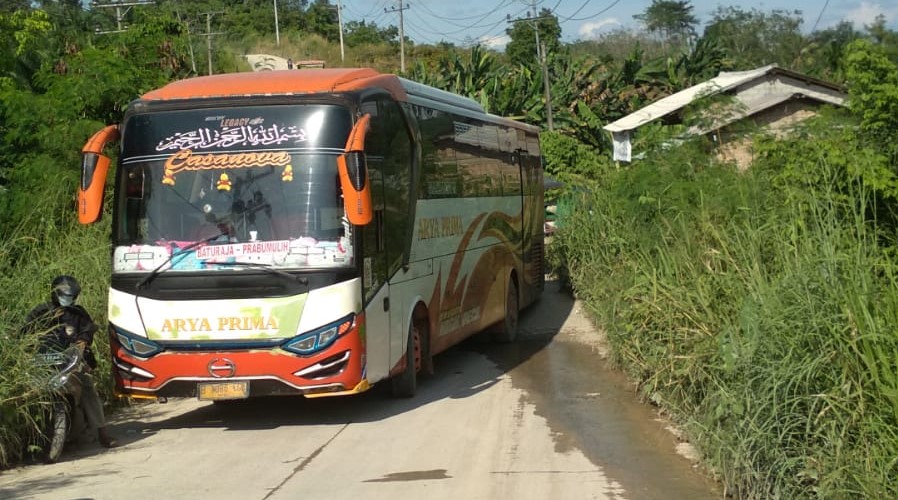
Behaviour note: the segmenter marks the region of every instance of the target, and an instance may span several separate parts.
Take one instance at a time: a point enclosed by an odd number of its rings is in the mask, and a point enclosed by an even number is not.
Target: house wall
[[[817,115],[822,103],[809,99],[792,99],[753,115],[720,130],[717,134],[719,145],[717,157],[721,160],[735,163],[741,171],[751,166],[754,155],[752,138],[744,133],[746,121],[750,122],[752,127],[772,134],[776,137],[783,137],[789,134],[795,126],[807,119]]]
[[[728,92],[736,96],[748,109],[750,115],[754,111],[768,107],[773,102],[781,101],[786,98],[796,95],[806,96],[818,101],[835,105],[843,105],[845,94],[836,90],[786,75],[773,72],[762,77],[746,83]]]

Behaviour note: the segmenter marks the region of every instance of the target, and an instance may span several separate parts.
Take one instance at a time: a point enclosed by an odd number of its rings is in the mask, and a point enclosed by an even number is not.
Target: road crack
[[[276,493],[290,480],[298,473],[302,471],[307,466],[349,426],[352,422],[348,422],[341,427],[334,435],[319,447],[294,468],[293,471],[276,486],[270,490],[266,496],[261,500],[267,500]]]

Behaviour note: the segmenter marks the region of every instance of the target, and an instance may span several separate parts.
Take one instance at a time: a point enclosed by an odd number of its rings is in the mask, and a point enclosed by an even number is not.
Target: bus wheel
[[[406,356],[406,366],[404,371],[391,379],[392,389],[392,393],[394,397],[408,398],[415,396],[417,385],[417,372],[421,364],[421,345],[419,332],[414,323],[409,326],[409,331],[405,358]]]
[[[495,341],[508,343],[514,341],[517,335],[518,329],[519,310],[518,305],[518,292],[516,283],[513,279],[509,281],[505,304],[505,315],[504,320],[498,323],[493,333],[493,338]]]
[[[420,323],[419,333],[420,357],[419,373],[423,376],[430,377],[435,374],[433,356],[430,344],[430,333],[429,324],[426,318]]]

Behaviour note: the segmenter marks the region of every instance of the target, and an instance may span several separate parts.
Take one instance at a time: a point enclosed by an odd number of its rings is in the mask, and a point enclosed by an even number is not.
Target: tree
[[[898,32],[888,29],[886,25],[886,18],[881,14],[875,18],[873,23],[869,25],[865,25],[865,29],[869,34],[873,42],[882,47],[888,57],[894,62],[898,62]]]
[[[641,14],[633,15],[634,18],[643,22],[650,33],[659,33],[663,39],[674,41],[685,41],[687,37],[695,33],[695,26],[698,22],[697,18],[692,14],[693,7],[690,0],[653,0],[651,5]]]
[[[723,69],[729,69],[725,60],[725,54],[715,40],[702,36],[689,51],[685,51],[678,55],[671,55],[649,61],[641,70],[639,74],[642,81],[650,86],[660,90],[666,94],[670,94],[715,76]]]
[[[513,64],[534,65],[540,63],[537,59],[536,33],[539,34],[540,43],[544,44],[548,53],[556,53],[560,47],[561,28],[557,18],[550,9],[542,9],[539,15],[534,18],[523,19],[515,21],[511,28],[506,29],[506,34],[511,38],[506,47],[506,53],[509,59]]]
[[[715,41],[727,54],[736,68],[745,69],[774,63],[790,69],[798,60],[806,42],[799,28],[803,21],[800,11],[792,11],[774,10],[768,13],[754,9],[747,11],[737,7],[719,7],[712,15],[712,19],[706,27],[704,36]]]
[[[894,140],[898,132],[898,65],[890,61],[884,49],[865,40],[860,40],[850,43],[847,49],[846,66],[850,98],[850,107],[862,120],[861,129],[876,142],[889,145],[896,152],[898,148],[894,146]]]
[[[634,30],[620,28],[601,34],[595,39],[575,41],[568,46],[572,56],[587,54],[608,63],[625,60],[632,52],[634,47],[640,47],[648,58],[652,59],[665,56],[669,52],[662,42],[655,39],[644,30]]]
[[[4,12],[11,13],[20,10],[29,9],[31,2],[28,0],[0,0],[0,13]]]
[[[398,28],[391,26],[384,28],[379,28],[374,22],[368,23],[364,20],[360,21],[350,21],[344,25],[344,40],[347,46],[354,47],[365,44],[378,44],[383,43],[398,44]]]
[[[312,33],[320,35],[330,41],[336,41],[339,37],[339,24],[336,7],[330,4],[329,0],[317,0],[306,10],[306,16],[307,30]]]
[[[846,48],[851,42],[862,37],[862,34],[855,29],[853,23],[849,21],[842,21],[835,26],[819,31],[812,32],[809,36],[809,42],[803,51],[797,68],[833,80],[838,80],[842,79],[844,57]]]

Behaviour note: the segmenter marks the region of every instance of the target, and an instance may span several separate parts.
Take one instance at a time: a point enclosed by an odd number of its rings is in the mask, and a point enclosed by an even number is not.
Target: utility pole
[[[403,1],[399,0],[398,7],[393,7],[389,9],[384,8],[384,13],[395,12],[399,11],[399,26],[400,48],[400,69],[403,74],[405,70],[404,35],[404,26],[403,11],[411,7],[407,2],[403,7]]]
[[[115,8],[115,16],[117,29],[113,30],[101,30],[97,27],[94,33],[99,34],[119,33],[126,31],[128,26],[123,24],[124,18],[133,6],[151,5],[155,2],[151,0],[128,0],[108,1],[102,2],[95,0],[90,3],[91,8]]]
[[[181,16],[179,10],[176,10],[176,15],[179,23],[183,23],[186,28],[188,37],[188,44],[191,63],[192,71],[194,74],[198,74],[197,71],[193,43],[191,38],[190,25],[189,21],[184,21]]]
[[[345,62],[344,44],[343,35],[342,11],[341,0],[337,0],[337,10],[338,18],[339,34],[341,57],[341,63]]]
[[[536,55],[538,61],[542,61],[543,57],[541,54],[541,47],[539,35],[539,29],[538,22],[539,16],[536,7],[536,0],[532,0],[531,3],[532,13],[532,25],[534,32],[535,36],[536,48]]]
[[[548,68],[546,58],[546,49],[544,41],[541,47],[541,64],[543,72],[544,85],[544,89],[546,101],[546,108],[547,126],[550,131],[554,131],[553,122],[553,114],[551,94]]]
[[[276,46],[279,46],[279,30],[278,15],[278,11],[277,0],[273,0],[274,8],[274,17],[276,37]]]
[[[344,39],[343,35],[342,10],[342,4],[341,0],[337,0],[336,5],[330,7],[336,10],[338,19],[339,35],[341,58],[341,63],[345,62]]]
[[[207,47],[208,71],[208,75],[213,75],[212,60],[212,36],[223,34],[223,32],[211,32],[211,18],[216,14],[220,14],[223,12],[209,12],[201,14],[206,16],[206,33],[199,34],[206,37]]]
[[[532,13],[528,11],[528,17],[522,18],[512,19],[510,13],[507,17],[507,22],[511,23],[524,22],[530,22],[535,32],[537,61],[541,66],[544,83],[544,92],[546,104],[546,114],[547,126],[550,131],[554,130],[552,109],[551,88],[547,63],[547,50],[544,41],[540,41],[538,21],[552,16],[540,16],[536,9],[536,0],[531,0]]]

